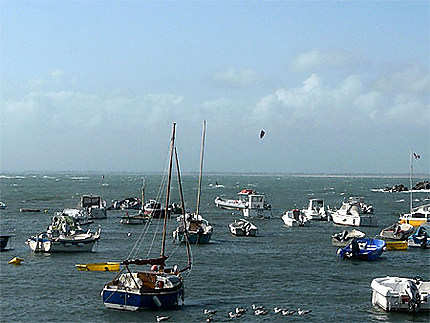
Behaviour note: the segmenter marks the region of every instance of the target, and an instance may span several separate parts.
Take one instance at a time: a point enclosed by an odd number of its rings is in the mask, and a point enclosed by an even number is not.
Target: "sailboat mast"
[[[412,192],[413,178],[412,180],[413,174],[413,149],[411,149],[410,158],[410,211],[412,215],[413,209],[413,196]]]
[[[144,211],[144,207],[145,195],[145,180],[143,177],[142,181],[142,185],[141,198],[141,210]]]
[[[181,180],[179,163],[177,153],[176,146],[175,149],[175,154],[176,166],[178,178],[178,185],[180,194],[182,213],[182,217],[184,228],[184,235],[186,243],[186,250],[187,254],[188,266],[185,268],[180,271],[182,271],[187,269],[191,269],[192,264],[191,259],[191,254],[189,242],[188,237],[188,233],[186,227],[185,217],[186,215],[184,198],[183,197],[182,183]]]
[[[161,250],[161,255],[160,253],[161,258],[165,258],[165,247],[166,233],[167,221],[170,195],[171,183],[172,172],[173,154],[175,139],[175,129],[176,123],[173,123],[172,130],[171,144],[170,151],[169,164],[168,179],[166,191],[166,198],[165,211],[163,225],[163,232]]]
[[[198,192],[197,196],[197,200],[196,215],[200,214],[199,213],[200,200],[201,192],[202,174],[203,168],[204,150],[205,136],[206,124],[206,120],[204,120],[203,123],[202,137],[201,146],[200,164],[199,181]]]

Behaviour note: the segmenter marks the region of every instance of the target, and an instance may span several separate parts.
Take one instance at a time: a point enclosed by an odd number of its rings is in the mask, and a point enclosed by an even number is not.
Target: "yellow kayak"
[[[23,260],[24,259],[17,257],[15,257],[8,262],[9,264],[20,265]]]
[[[79,271],[119,271],[120,266],[120,262],[104,262],[102,263],[97,263],[81,264],[77,264],[75,265]]]

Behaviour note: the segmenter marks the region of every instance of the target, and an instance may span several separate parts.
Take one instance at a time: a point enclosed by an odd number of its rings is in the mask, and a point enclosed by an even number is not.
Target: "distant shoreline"
[[[284,177],[308,177],[337,178],[353,177],[358,178],[409,178],[410,174],[396,174],[354,173],[341,173],[337,174],[333,173],[271,173],[253,172],[249,173],[237,172],[204,172],[204,177],[211,176],[261,176]],[[116,175],[153,176],[162,175],[162,172],[137,172],[115,171],[108,172],[96,171],[23,171],[19,172],[5,171],[0,173],[0,178],[13,175],[17,176],[32,175],[60,175],[97,175],[101,176]],[[420,173],[413,175],[413,178],[429,178],[430,174],[424,174]],[[183,172],[182,175],[194,176],[199,174],[196,172]]]

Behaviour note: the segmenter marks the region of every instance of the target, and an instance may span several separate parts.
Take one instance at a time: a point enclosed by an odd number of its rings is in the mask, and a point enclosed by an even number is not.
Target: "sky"
[[[168,153],[172,124],[176,122],[176,142],[182,172],[198,172],[203,119],[207,121],[204,167],[205,172],[345,174],[408,174],[411,148],[422,157],[413,164],[417,172],[430,173],[430,1],[99,1],[0,1],[0,115],[1,119],[0,172],[58,171],[143,172],[160,172],[164,170]],[[258,138],[262,128],[267,133],[263,139]]]

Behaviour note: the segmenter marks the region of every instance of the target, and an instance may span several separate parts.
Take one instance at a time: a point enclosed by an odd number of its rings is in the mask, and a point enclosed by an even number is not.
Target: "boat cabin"
[[[85,195],[84,194],[81,198],[81,207],[83,208],[87,208],[92,207],[101,208],[102,206],[102,201],[101,196]]]

